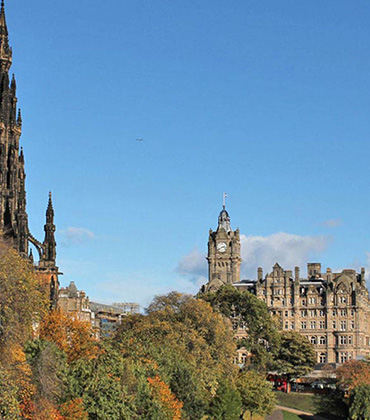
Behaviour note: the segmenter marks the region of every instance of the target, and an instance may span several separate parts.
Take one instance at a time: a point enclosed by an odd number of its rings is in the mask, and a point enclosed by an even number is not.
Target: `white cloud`
[[[94,233],[89,230],[85,228],[77,227],[70,227],[66,229],[59,231],[59,235],[62,239],[61,244],[67,246],[79,245],[88,241],[94,239]]]
[[[175,270],[178,273],[186,277],[194,284],[198,286],[207,283],[207,266],[206,255],[200,252],[195,248],[188,254],[181,258]]]
[[[277,262],[285,269],[292,269],[297,266],[305,267],[310,260],[325,250],[328,240],[326,236],[302,236],[281,232],[266,236],[251,236],[241,235],[241,254],[243,261],[241,267],[241,277],[256,278],[256,272],[258,267],[262,267],[265,272],[271,271],[273,265]],[[207,282],[207,262],[204,255],[195,248],[190,253],[181,258],[175,271],[186,277],[193,283],[199,286]]]
[[[304,267],[310,260],[325,250],[328,240],[326,236],[303,236],[281,232],[266,236],[249,236],[241,235],[241,252],[243,260],[241,268],[242,276],[256,278],[256,271],[258,267],[262,267],[266,271],[271,271],[272,266],[277,262],[285,269],[292,269],[296,266]]]
[[[330,228],[334,228],[338,227],[342,225],[342,220],[340,219],[330,219],[323,221],[321,224],[322,226]]]

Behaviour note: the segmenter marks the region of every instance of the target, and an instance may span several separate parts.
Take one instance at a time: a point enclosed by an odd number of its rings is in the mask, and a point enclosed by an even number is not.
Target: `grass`
[[[286,420],[302,420],[302,418],[296,414],[283,410],[283,419]]]
[[[291,393],[287,394],[282,392],[275,392],[277,404],[286,407],[294,408],[306,412],[316,414],[328,419],[335,420],[339,419],[344,420],[346,417],[347,408],[339,395],[323,395],[317,394],[313,395],[309,394]],[[297,420],[298,417],[291,414],[284,415],[284,420]]]
[[[309,394],[290,393],[276,392],[276,397],[279,405],[292,408],[311,413],[315,413],[316,409],[313,395]],[[285,420],[285,416],[284,419]]]

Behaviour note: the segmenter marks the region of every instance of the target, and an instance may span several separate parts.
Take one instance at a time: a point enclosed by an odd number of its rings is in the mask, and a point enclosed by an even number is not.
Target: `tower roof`
[[[227,232],[231,232],[230,217],[224,206],[223,207],[223,208],[219,215],[218,222],[218,229],[222,228]]]

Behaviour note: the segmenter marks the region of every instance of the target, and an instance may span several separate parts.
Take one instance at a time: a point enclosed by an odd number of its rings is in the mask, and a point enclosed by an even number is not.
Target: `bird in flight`
[[[136,141],[141,142],[143,141],[143,138],[137,138]]]

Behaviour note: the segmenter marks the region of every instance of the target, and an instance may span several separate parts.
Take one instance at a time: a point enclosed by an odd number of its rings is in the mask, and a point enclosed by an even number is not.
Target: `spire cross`
[[[226,205],[226,201],[227,193],[223,193],[223,209],[225,209]]]

